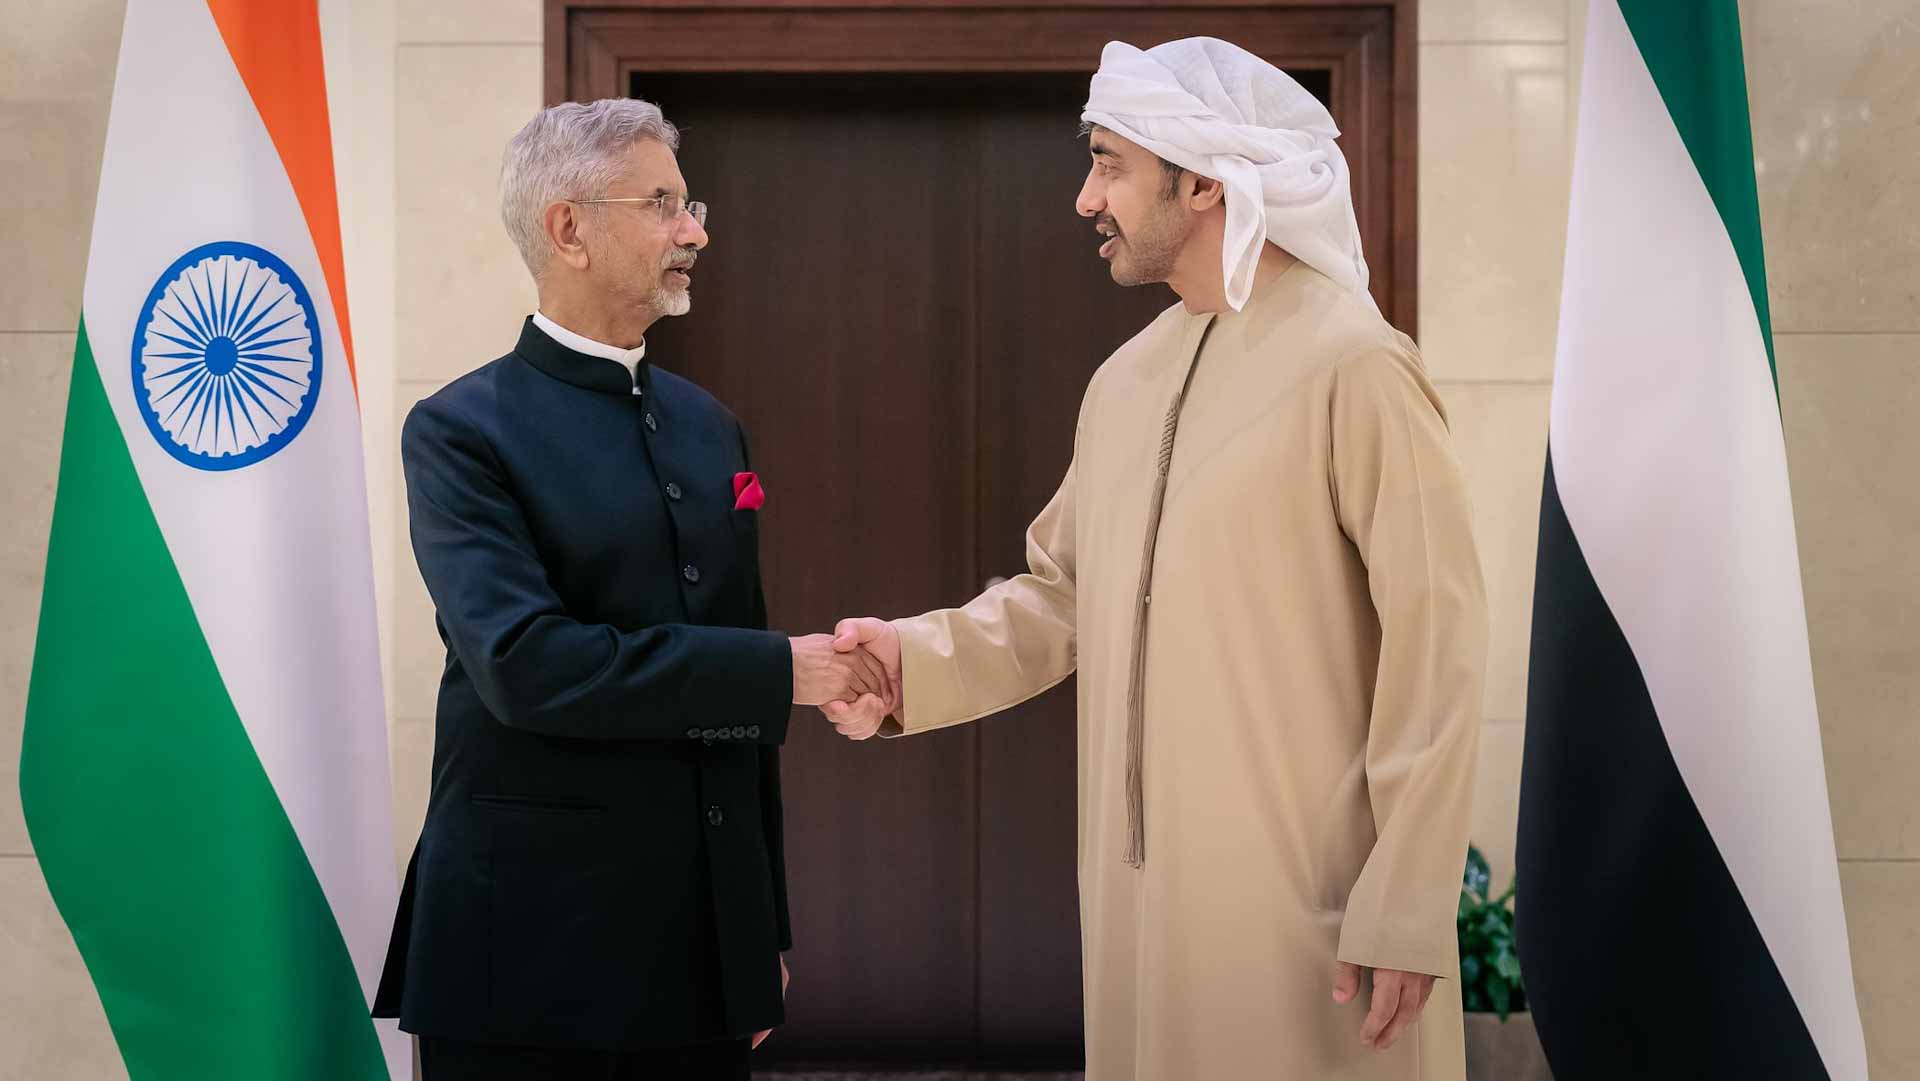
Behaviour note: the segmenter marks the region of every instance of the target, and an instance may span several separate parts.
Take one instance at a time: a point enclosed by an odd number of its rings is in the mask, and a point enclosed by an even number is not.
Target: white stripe
[[[1783,438],[1758,318],[1730,238],[1616,5],[1604,0],[1591,8],[1572,194],[1551,429],[1554,470],[1567,515],[1593,576],[1640,664],[1674,759],[1834,1079],[1866,1078],[1864,1045],[1854,991],[1822,757]]]
[[[108,398],[229,694],[332,908],[369,1001],[378,979],[395,906],[389,780],[358,414],[329,289],[288,177],[204,3],[193,0],[133,0],[128,9],[103,165],[84,302],[87,329]],[[319,402],[302,433],[278,453],[246,468],[221,473],[194,469],[170,457],[147,427],[132,394],[131,353],[135,319],[155,281],[172,262],[198,245],[230,239],[260,246],[282,258],[310,291],[325,348]],[[411,1055],[405,1040],[387,1028],[381,1037],[392,1076],[410,1077]]]

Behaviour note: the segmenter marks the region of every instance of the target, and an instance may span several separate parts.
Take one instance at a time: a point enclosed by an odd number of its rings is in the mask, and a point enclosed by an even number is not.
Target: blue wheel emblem
[[[204,470],[233,470],[264,460],[298,436],[314,410],[320,388],[323,353],[319,323],[307,288],[282,259],[256,245],[230,241],[203,245],[182,255],[158,278],[136,321],[132,346],[132,380],[135,398],[153,436],[177,461]]]

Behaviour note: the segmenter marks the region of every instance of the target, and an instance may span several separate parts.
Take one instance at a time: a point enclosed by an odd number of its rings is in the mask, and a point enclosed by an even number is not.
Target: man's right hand
[[[831,702],[822,706],[823,712],[841,734],[855,740],[865,740],[876,734],[885,718],[900,709],[903,699],[901,645],[898,631],[890,623],[874,618],[843,619],[838,625],[834,637],[835,648],[844,652],[864,652],[875,658],[883,668],[885,680],[884,689],[863,695],[851,702]]]
[[[794,704],[822,706],[830,702],[852,702],[864,695],[883,695],[887,693],[887,679],[881,663],[866,649],[847,651],[837,650],[834,635],[817,634],[791,639]]]

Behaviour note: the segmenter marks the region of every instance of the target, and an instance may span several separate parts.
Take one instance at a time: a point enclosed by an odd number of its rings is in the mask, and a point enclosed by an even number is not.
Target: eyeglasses
[[[568,200],[583,205],[600,204],[654,204],[657,208],[660,225],[668,225],[674,222],[683,211],[693,218],[696,223],[704,228],[708,215],[708,206],[703,202],[685,200],[680,196],[671,194],[648,197],[580,199]]]

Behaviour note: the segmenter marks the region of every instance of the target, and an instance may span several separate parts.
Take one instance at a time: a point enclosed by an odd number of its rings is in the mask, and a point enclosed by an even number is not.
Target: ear
[[[1204,212],[1223,202],[1225,195],[1223,182],[1215,179],[1192,173],[1194,187],[1189,199],[1190,208],[1197,212]]]
[[[575,203],[557,201],[548,205],[542,215],[543,230],[553,250],[553,258],[579,270],[586,269],[590,261],[584,241],[580,234],[580,215]]]

